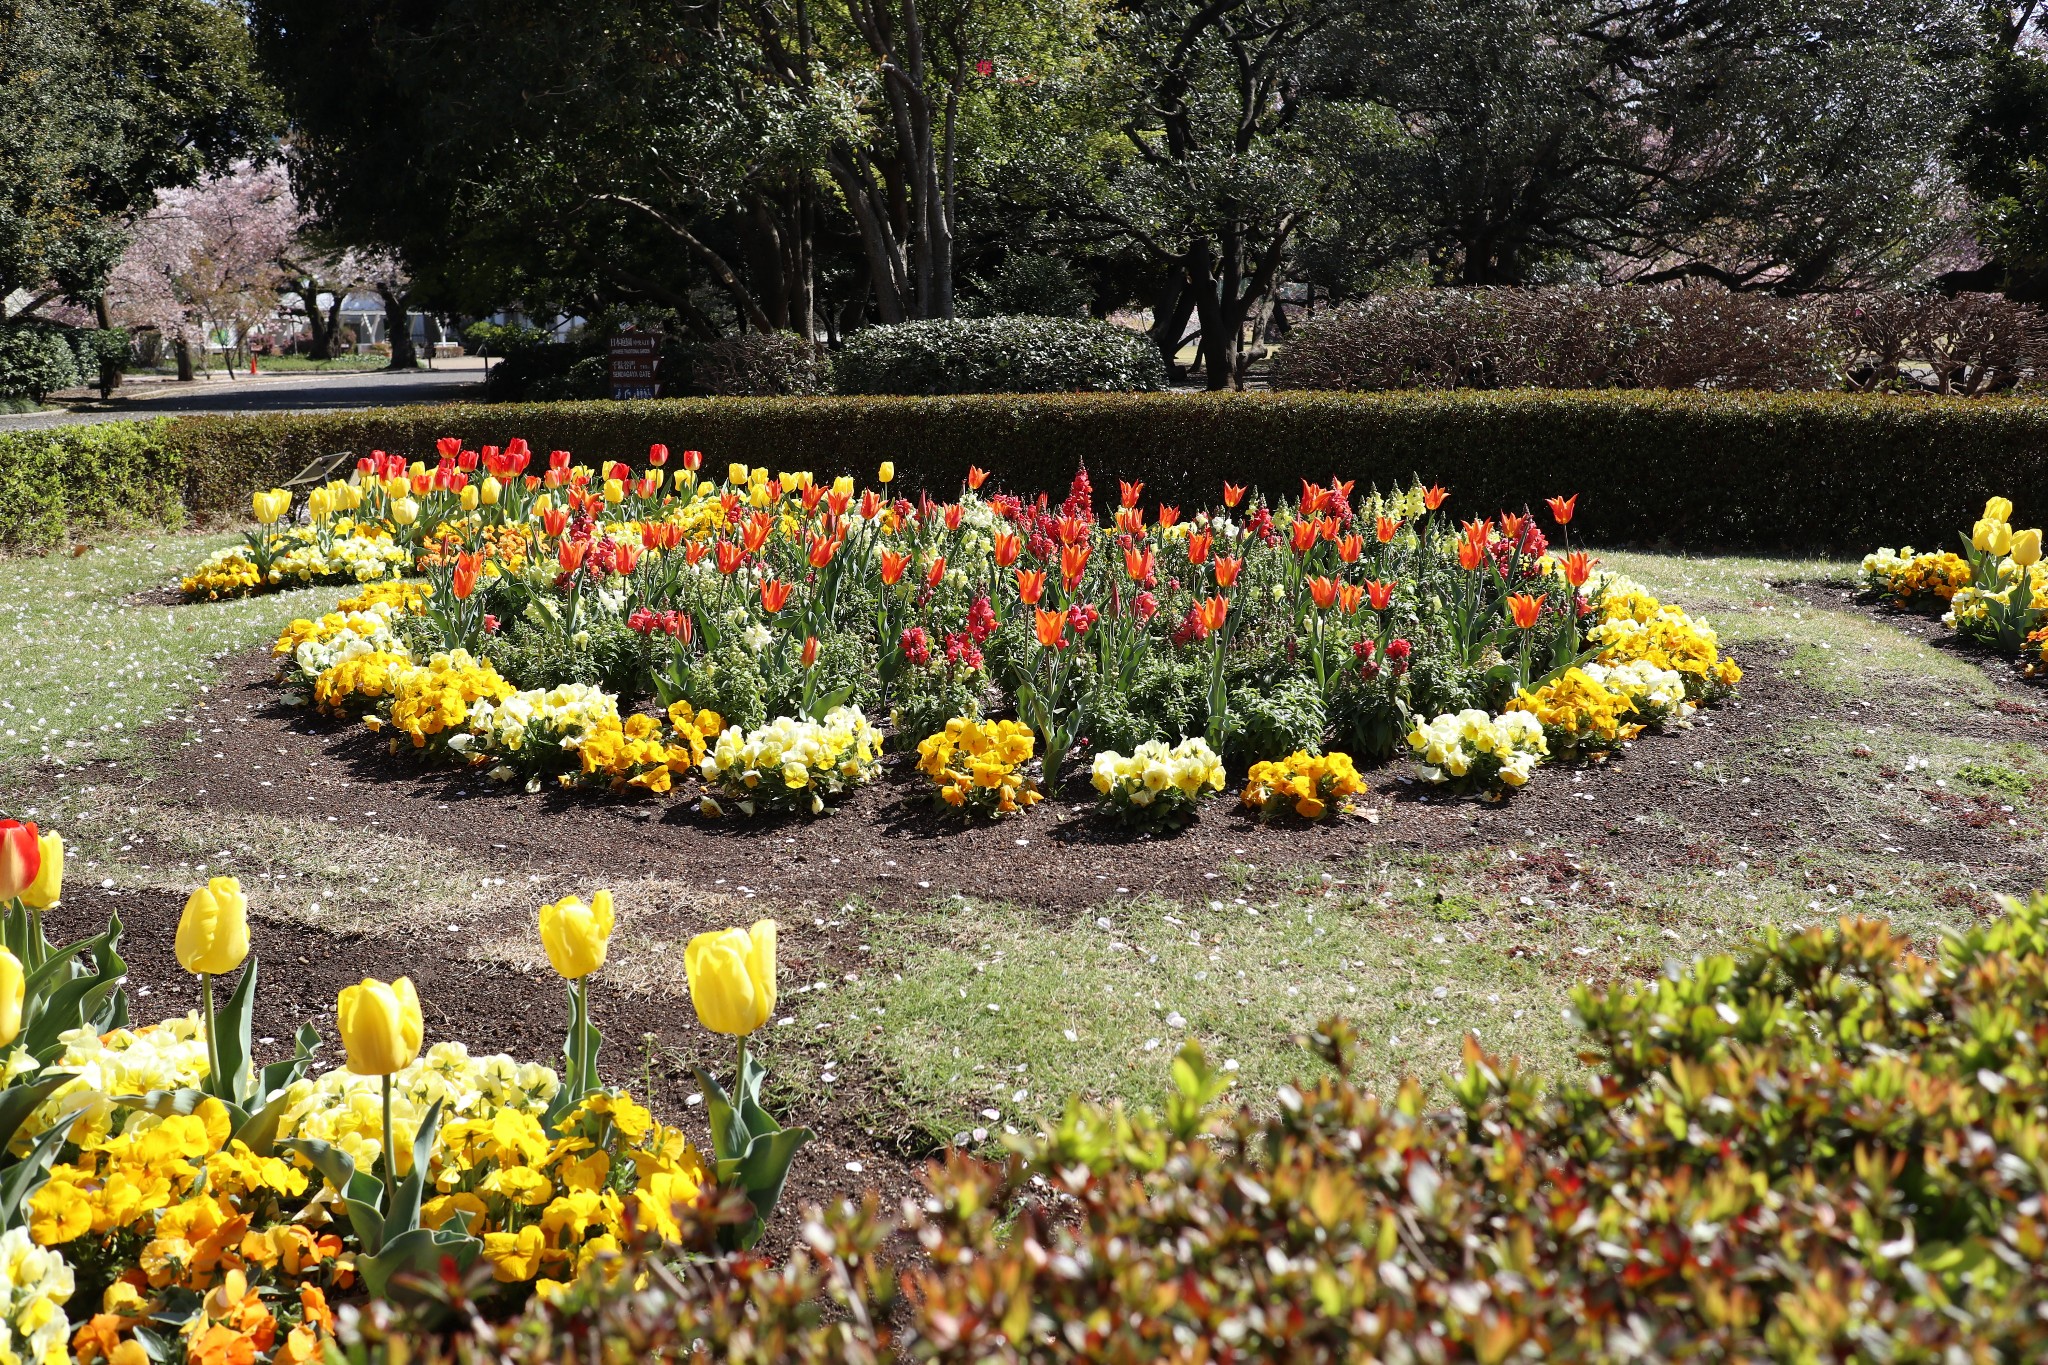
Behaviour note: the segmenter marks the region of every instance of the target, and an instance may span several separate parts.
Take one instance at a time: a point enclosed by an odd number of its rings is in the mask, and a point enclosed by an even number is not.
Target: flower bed
[[[1865,589],[1902,608],[1931,611],[1946,606],[1940,620],[1955,632],[1991,648],[2020,658],[2029,678],[2048,671],[2048,563],[2043,563],[2043,533],[2039,528],[2017,529],[2010,523],[2014,505],[2003,496],[1992,496],[1970,531],[1961,535],[1962,554],[1882,548],[1864,557],[1861,576]]]
[[[118,919],[93,940],[56,947],[45,939],[40,915],[62,895],[63,841],[12,820],[0,820],[0,1291],[0,1360],[67,1362],[311,1365],[332,1358],[338,1305],[375,1299],[399,1308],[430,1305],[438,1280],[468,1273],[506,1304],[551,1294],[628,1247],[680,1242],[679,1217],[722,1194],[742,1197],[748,1210],[722,1219],[718,1244],[745,1248],[761,1234],[806,1129],[780,1129],[759,1106],[763,1066],[745,1042],[771,1015],[777,986],[774,922],[701,935],[688,945],[684,973],[705,1026],[740,1040],[732,1090],[700,1070],[711,1130],[708,1154],[600,1076],[586,983],[603,966],[615,916],[608,891],[540,907],[536,926],[550,962],[567,982],[567,1070],[469,1052],[460,1039],[426,1043],[421,1004],[408,978],[345,987],[336,1003],[344,1066],[316,1069],[317,1035],[304,1025],[288,1058],[259,1067],[249,1052],[250,1021],[260,977],[241,886],[224,876],[191,893],[176,934],[177,961],[201,978],[202,1009],[147,1025],[130,1022]]]
[[[1072,757],[1088,756],[1108,817],[1145,826],[1177,823],[1227,767],[1249,778],[1254,765],[1326,758],[1347,773],[1412,754],[1422,780],[1497,800],[1546,759],[1597,757],[1726,695],[1741,675],[1707,627],[1513,513],[1455,522],[1441,487],[1367,491],[1337,480],[1280,500],[1230,482],[1207,509],[1146,504],[1142,485],[1124,484],[1103,508],[1084,470],[1059,499],[1003,492],[978,468],[950,500],[901,496],[886,462],[873,485],[735,465],[711,474],[695,452],[650,451],[648,473],[579,467],[561,450],[539,462],[522,444],[474,451],[444,440],[435,468],[374,454],[347,480],[313,491],[299,525],[280,490],[257,495],[258,529],[186,582],[193,596],[287,587],[310,576],[364,585],[327,617],[294,622],[277,643],[282,681],[320,711],[363,719],[401,752],[480,767],[499,780],[655,793],[694,791],[705,815],[781,810],[814,815],[878,773],[882,747],[910,750],[950,811],[1008,816],[1057,791]],[[1098,757],[1184,749],[1196,740],[1210,760],[1154,809]],[[1322,798],[1273,802],[1262,777],[1244,806],[1272,814],[1332,810]],[[1549,523],[1567,543],[1577,498],[1550,499]],[[1032,749],[980,729],[991,720],[1022,728]],[[403,560],[425,579],[394,580]]]

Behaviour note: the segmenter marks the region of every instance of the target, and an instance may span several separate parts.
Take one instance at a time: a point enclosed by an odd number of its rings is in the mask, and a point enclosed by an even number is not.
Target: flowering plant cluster
[[[1349,755],[1339,752],[1322,755],[1297,752],[1281,760],[1253,764],[1240,800],[1243,806],[1258,811],[1264,819],[1289,809],[1306,820],[1317,820],[1348,809],[1349,799],[1366,791],[1366,784]]]
[[[1413,728],[1407,742],[1421,760],[1420,775],[1428,782],[1445,784],[1455,789],[1493,793],[1526,785],[1536,765],[1549,753],[1541,720],[1529,711],[1509,711],[1494,717],[1482,709],[1470,708],[1457,713],[1446,713]]]
[[[944,729],[923,739],[918,746],[918,770],[932,781],[941,808],[971,817],[992,818],[1019,813],[1038,803],[1042,796],[1022,770],[1032,757],[1036,741],[1030,729],[1014,721],[980,721],[966,716],[949,719]]]
[[[728,806],[748,816],[764,810],[787,810],[810,814],[823,813],[828,798],[838,797],[878,775],[881,749],[880,735],[861,713],[846,706],[828,711],[820,721],[783,717],[749,732],[733,726],[722,731],[699,764],[706,785],[721,795],[706,793],[699,806],[706,815],[718,816]]]
[[[335,1008],[346,1064],[315,1073],[316,1033],[301,1027],[289,1059],[257,1067],[247,1052],[256,983],[247,901],[234,878],[219,876],[190,895],[176,932],[175,958],[201,981],[202,1009],[149,1026],[129,1025],[120,977],[97,977],[74,961],[85,947],[119,972],[118,925],[90,943],[52,947],[34,915],[61,895],[63,841],[11,820],[0,824],[0,1137],[0,1357],[10,1362],[223,1365],[316,1365],[336,1358],[339,1300],[419,1305],[476,1265],[510,1302],[564,1294],[570,1280],[617,1275],[625,1249],[681,1244],[705,1207],[740,1196],[749,1214],[718,1219],[724,1246],[746,1247],[760,1236],[807,1130],[780,1128],[759,1106],[764,1069],[745,1041],[772,1016],[777,988],[774,922],[698,935],[684,955],[691,999],[706,1027],[739,1041],[733,1090],[700,1070],[713,1131],[710,1156],[598,1075],[599,1036],[589,1020],[588,979],[603,967],[616,916],[609,892],[540,907],[539,939],[568,990],[567,1071],[470,1052],[457,1040],[424,1046],[425,1020],[412,982],[366,980],[341,992]],[[239,976],[217,1007],[216,980]]]
[[[1930,556],[1881,549],[1864,560],[1864,586],[1901,606],[1922,606],[1931,598],[1949,603],[1941,621],[1957,633],[2022,659],[2029,677],[2048,671],[2048,564],[2043,561],[2043,532],[2038,528],[2017,529],[2011,523],[2013,504],[2004,496],[1989,497],[1981,516],[1961,539],[1962,555]],[[1961,583],[1951,591],[1914,592],[1908,587],[1936,580]],[[1918,569],[1919,562],[1935,559],[1958,560],[1965,572],[1948,567]]]
[[[948,497],[902,493],[886,463],[871,483],[732,463],[720,473],[695,452],[652,447],[642,467],[443,440],[433,466],[377,452],[299,507],[280,490],[260,495],[247,563],[269,587],[293,580],[286,561],[297,547],[366,535],[412,558],[404,595],[359,594],[327,617],[295,623],[278,642],[286,682],[329,713],[363,717],[415,751],[486,764],[504,778],[663,794],[697,774],[717,792],[705,811],[757,799],[765,768],[696,753],[693,737],[659,722],[676,703],[716,714],[740,735],[801,733],[841,708],[891,719],[890,744],[912,749],[957,718],[1012,717],[1032,732],[1040,791],[1057,791],[1070,762],[1198,737],[1233,772],[1299,752],[1344,751],[1366,765],[1402,757],[1416,720],[1477,707],[1498,715],[1524,693],[1539,697],[1570,669],[1646,664],[1678,676],[1692,705],[1720,700],[1741,676],[1709,627],[1621,578],[1569,543],[1577,497],[1550,498],[1545,522],[1526,512],[1455,520],[1442,487],[1363,488],[1336,477],[1281,496],[1226,482],[1219,505],[1195,508],[1148,502],[1138,481],[1099,491],[1084,468],[1061,494],[1004,492],[978,468]],[[805,780],[775,802],[821,810],[832,793]],[[1643,704],[1612,728],[1654,723]]]
[[[1126,826],[1158,830],[1175,828],[1195,819],[1201,800],[1225,789],[1227,780],[1221,759],[1203,738],[1189,737],[1170,747],[1163,741],[1153,739],[1137,746],[1128,756],[1110,750],[1096,754],[1090,774],[1101,811]]]
[[[1900,549],[1881,548],[1864,558],[1861,569],[1864,586],[1884,598],[1904,606],[1921,606],[1934,602],[1949,603],[1958,591],[1973,584],[1971,563],[1950,551],[1918,553],[1910,545]]]

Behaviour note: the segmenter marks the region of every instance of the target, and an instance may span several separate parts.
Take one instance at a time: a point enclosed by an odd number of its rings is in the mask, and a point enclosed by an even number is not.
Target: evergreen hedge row
[[[2019,398],[1948,400],[1857,395],[1523,390],[1474,392],[1022,395],[682,400],[397,408],[338,413],[171,419],[160,440],[180,466],[186,507],[195,513],[240,512],[251,490],[289,478],[322,453],[384,449],[431,460],[435,438],[454,434],[472,446],[524,437],[536,450],[571,449],[580,460],[642,460],[650,443],[702,449],[713,469],[731,461],[871,476],[877,460],[895,461],[898,490],[955,489],[970,465],[981,465],[1010,490],[1059,491],[1083,463],[1102,489],[1117,477],[1146,480],[1148,497],[1190,506],[1213,504],[1226,477],[1285,496],[1304,478],[1389,483],[1414,475],[1446,485],[1461,516],[1536,505],[1551,494],[1582,492],[1576,531],[1594,542],[1714,548],[1825,550],[1858,555],[1879,544],[1949,545],[1993,491],[2014,498],[2022,521],[2048,520],[2048,401]],[[0,436],[0,487],[13,485],[13,440]],[[0,541],[25,517],[24,511],[0,511]]]
[[[156,420],[0,433],[0,547],[41,548],[60,544],[79,533],[98,528],[180,523],[183,514],[184,456],[166,443],[167,422]]]

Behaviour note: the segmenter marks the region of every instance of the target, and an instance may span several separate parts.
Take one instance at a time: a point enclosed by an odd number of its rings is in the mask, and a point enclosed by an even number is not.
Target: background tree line
[[[1415,286],[1711,281],[1736,291],[1804,295],[1888,285],[1940,285],[2048,294],[2048,71],[2037,4],[1986,6],[1974,0],[576,0],[15,0],[0,24],[0,282],[10,322],[96,311],[179,273],[163,261],[165,204],[281,162],[291,193],[272,288],[299,303],[316,341],[333,326],[316,301],[342,283],[379,290],[389,311],[648,317],[697,339],[777,331],[835,344],[860,326],[979,313],[1149,311],[1153,340],[1170,366],[1192,323],[1209,385],[1238,383],[1282,287],[1322,302]]]

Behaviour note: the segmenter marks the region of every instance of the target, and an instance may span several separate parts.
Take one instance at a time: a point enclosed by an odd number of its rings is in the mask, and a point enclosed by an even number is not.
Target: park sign
[[[614,400],[649,399],[658,396],[659,334],[630,331],[611,338],[609,342],[609,361],[611,396]]]

